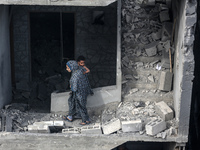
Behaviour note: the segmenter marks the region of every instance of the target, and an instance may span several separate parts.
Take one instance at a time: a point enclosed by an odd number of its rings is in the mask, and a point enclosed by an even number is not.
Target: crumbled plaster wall
[[[10,54],[9,35],[9,7],[7,6],[0,6],[0,108],[1,108],[6,104],[8,104],[11,100],[11,94],[12,96],[11,89],[12,91],[11,84],[11,69]]]
[[[174,1],[173,6],[174,6],[174,10],[180,10],[176,12],[174,12],[174,18],[176,18],[177,22],[175,32],[176,30],[175,39],[176,39],[175,44],[175,50],[174,75],[174,107],[176,114],[176,118],[179,122],[179,133],[180,137],[188,136],[189,123],[190,113],[191,98],[192,88],[192,84],[194,69],[193,43],[194,39],[194,33],[196,21],[196,7],[197,3],[196,0],[184,0],[186,1],[181,1],[181,6],[179,2],[180,1]]]
[[[117,16],[116,3],[114,3],[109,6],[105,7],[56,7],[34,6],[12,6],[13,8],[14,43],[15,67],[15,78],[16,82],[23,80],[29,81],[31,76],[30,69],[31,65],[30,63],[30,59],[29,22],[29,12],[38,12],[42,11],[47,12],[74,12],[76,17],[75,23],[76,21],[75,46],[75,55],[76,59],[79,55],[83,55],[87,58],[86,65],[92,70],[89,77],[92,87],[99,87],[109,85],[116,85],[116,33],[117,35],[116,26]],[[92,25],[92,15],[95,10],[104,11],[105,15],[105,25]]]

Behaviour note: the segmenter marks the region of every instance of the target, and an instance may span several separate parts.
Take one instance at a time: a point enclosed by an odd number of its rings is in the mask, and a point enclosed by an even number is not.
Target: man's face
[[[79,66],[85,66],[85,61],[84,60],[80,60],[78,63]]]

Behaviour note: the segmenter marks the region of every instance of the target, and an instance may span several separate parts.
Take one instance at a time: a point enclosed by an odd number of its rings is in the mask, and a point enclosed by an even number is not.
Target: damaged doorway
[[[31,77],[32,81],[31,92],[31,99],[30,104],[32,109],[40,110],[45,108],[48,113],[50,109],[50,101],[51,93],[55,91],[59,91],[60,92],[68,90],[69,86],[68,82],[71,75],[65,70],[65,65],[66,61],[70,59],[74,59],[75,46],[75,13],[47,12],[30,12],[30,32],[31,66]],[[36,104],[40,103],[41,107]]]
[[[31,52],[31,78],[34,79],[45,79],[48,77],[58,74],[60,74],[63,70],[62,62],[65,60],[74,59],[75,37],[75,18],[74,20],[75,15],[74,13],[70,13],[40,12],[33,12],[31,13],[30,14],[30,30],[31,34],[30,38]]]

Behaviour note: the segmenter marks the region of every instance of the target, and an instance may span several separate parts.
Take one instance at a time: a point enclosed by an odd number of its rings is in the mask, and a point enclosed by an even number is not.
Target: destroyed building
[[[65,148],[72,149],[115,149],[119,146],[125,146],[129,149],[157,149],[161,150],[176,149],[185,149],[189,136],[189,130],[195,133],[198,123],[189,125],[190,120],[194,121],[198,120],[198,63],[198,38],[199,34],[198,21],[198,11],[199,5],[196,0],[104,0],[14,0],[0,0],[0,7],[0,88],[0,109],[1,148],[8,148],[7,142],[13,141],[9,146],[14,147],[19,143],[21,149],[29,147],[51,149],[61,149]],[[90,70],[89,79],[95,95],[88,97],[88,111],[93,124],[83,127],[79,125],[80,118],[71,123],[62,120],[62,116],[68,112],[69,82],[70,74],[66,72],[65,65],[68,60],[75,59],[80,55],[84,55],[86,59],[86,65]],[[81,145],[74,144],[75,138]],[[95,144],[88,144],[89,141]]]

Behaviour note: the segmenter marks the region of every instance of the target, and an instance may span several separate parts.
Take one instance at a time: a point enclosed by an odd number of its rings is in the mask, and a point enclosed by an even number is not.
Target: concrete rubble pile
[[[157,103],[148,101],[147,102],[137,101],[129,101],[127,102],[122,102],[118,104],[110,106],[106,108],[100,109],[101,114],[99,115],[96,108],[93,110],[89,109],[89,113],[92,123],[88,125],[84,126],[79,125],[81,119],[75,119],[72,123],[62,120],[62,114],[38,113],[32,113],[28,111],[29,107],[27,104],[14,103],[10,105],[6,105],[5,108],[0,110],[1,131],[12,132],[20,132],[43,133],[52,133],[75,134],[123,134],[130,133],[135,135],[148,136],[152,136],[156,138],[161,138],[165,139],[169,137],[177,136],[177,124],[174,118],[174,113],[171,108],[172,104],[167,104],[163,101]]]
[[[158,92],[162,94],[159,95],[163,95],[167,92],[171,91],[171,83],[163,81],[166,76],[164,75],[160,77],[161,72],[165,72],[163,73],[169,72],[170,66],[169,49],[173,52],[173,48],[171,41],[173,24],[170,17],[170,12],[171,0],[129,0],[123,1],[122,10],[122,83],[123,87],[122,96],[126,101],[126,96],[132,94],[136,96],[138,92],[144,90],[149,91],[145,94],[151,93],[150,90],[153,91],[153,95]],[[165,83],[160,85],[160,80]]]

